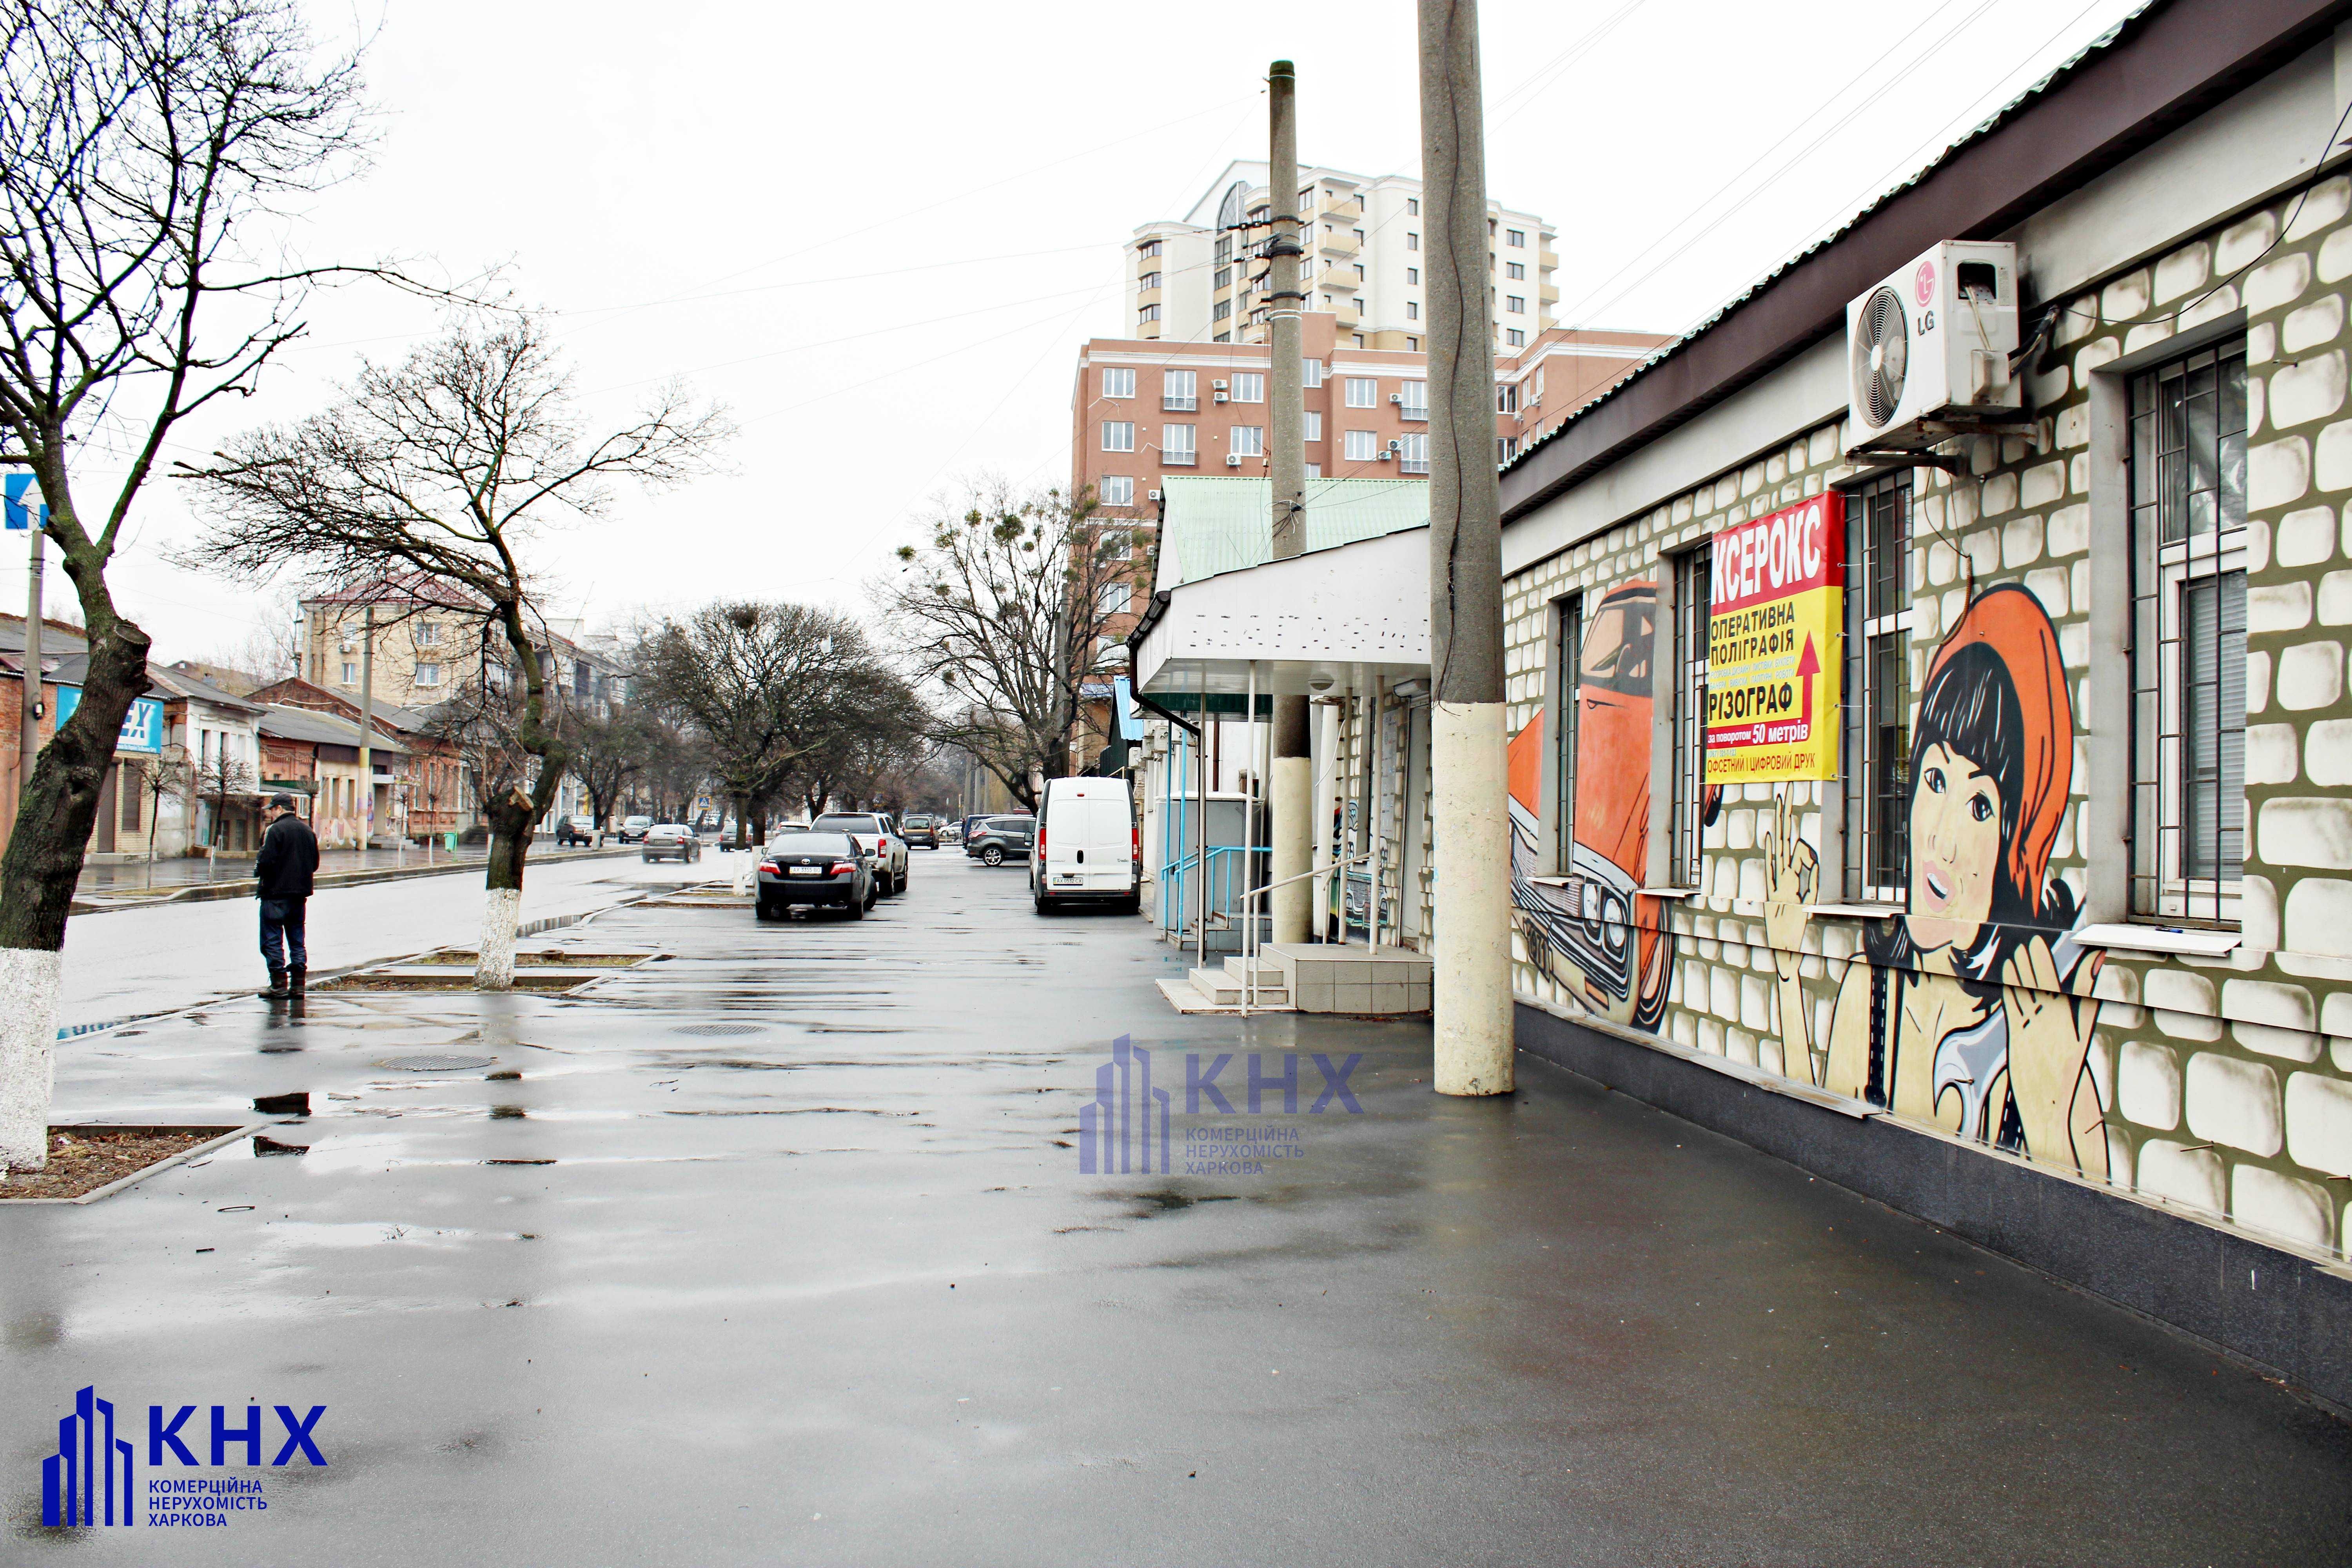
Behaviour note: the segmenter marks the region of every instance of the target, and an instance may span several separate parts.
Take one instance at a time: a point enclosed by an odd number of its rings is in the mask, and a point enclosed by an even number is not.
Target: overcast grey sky
[[[1418,164],[1412,5],[1404,0],[1195,9],[1076,5],[547,4],[365,0],[361,10],[320,1],[312,11],[322,36],[375,31],[367,70],[382,131],[370,170],[314,203],[293,237],[308,260],[421,258],[455,278],[503,263],[520,298],[555,311],[589,405],[609,419],[673,374],[730,406],[741,427],[729,475],[657,498],[625,493],[610,521],[548,536],[539,552],[560,588],[550,608],[600,623],[730,594],[857,605],[929,500],[986,470],[1041,485],[1066,479],[1073,347],[1121,330],[1120,244],[1136,223],[1182,212],[1228,159],[1265,155],[1265,61],[1297,61],[1304,159],[1371,175]],[[2126,14],[2138,0],[1484,1],[1491,190],[1559,226],[1563,322],[1677,332],[1846,216]],[[194,526],[174,485],[151,489],[116,577],[118,598],[154,636],[160,658],[200,657],[238,642],[259,610],[257,589],[176,572],[160,555]],[[183,436],[190,456],[247,423],[297,417],[325,401],[362,353],[395,358],[434,319],[407,300],[354,289],[319,300],[311,340],[289,353],[255,397]]]

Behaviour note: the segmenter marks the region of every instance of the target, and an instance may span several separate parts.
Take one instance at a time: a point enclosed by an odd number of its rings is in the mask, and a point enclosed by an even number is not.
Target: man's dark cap
[[[281,792],[271,795],[268,804],[271,807],[284,810],[292,811],[296,809],[296,803],[292,794]]]

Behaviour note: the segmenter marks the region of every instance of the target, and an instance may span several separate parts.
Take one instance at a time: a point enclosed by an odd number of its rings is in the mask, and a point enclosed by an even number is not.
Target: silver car
[[[878,867],[877,881],[882,897],[904,893],[908,885],[908,849],[905,838],[896,831],[896,825],[887,813],[827,813],[815,817],[810,825],[810,831],[846,833],[877,845]]]
[[[701,842],[690,826],[679,824],[658,824],[646,827],[642,841],[642,859],[647,863],[661,858],[674,858],[683,862],[698,862],[701,853]]]

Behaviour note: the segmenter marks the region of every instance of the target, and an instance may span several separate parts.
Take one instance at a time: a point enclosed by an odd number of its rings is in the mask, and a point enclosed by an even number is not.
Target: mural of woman
[[[1823,1037],[1816,1040],[1797,964],[1820,868],[1784,795],[1767,831],[1767,938],[1775,951],[1784,1068],[1790,1075],[2048,1163],[2104,1179],[2108,1166],[2102,1106],[2087,1058],[2099,1005],[2087,994],[2103,957],[2074,941],[2078,911],[2072,889],[2049,875],[2049,862],[2069,799],[2075,740],[2070,697],[2056,634],[2037,598],[2020,585],[2003,584],[1978,595],[1938,648],[1927,674],[1912,742],[1908,824],[1909,912],[1869,929],[1860,963],[1848,963]]]

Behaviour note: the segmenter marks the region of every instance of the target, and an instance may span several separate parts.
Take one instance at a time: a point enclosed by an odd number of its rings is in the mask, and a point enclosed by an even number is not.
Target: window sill
[[[2084,946],[2178,955],[2218,957],[2226,955],[2242,944],[2242,934],[2237,931],[2177,928],[2121,922],[2085,925],[2074,933],[2077,942]]]
[[[1696,888],[1670,887],[1645,887],[1637,889],[1637,896],[1670,900],[1683,900],[1702,896],[1702,889]]]
[[[1889,903],[1863,903],[1831,902],[1806,905],[1808,914],[1858,919],[1879,920],[1902,917],[1908,912],[1904,906]]]

